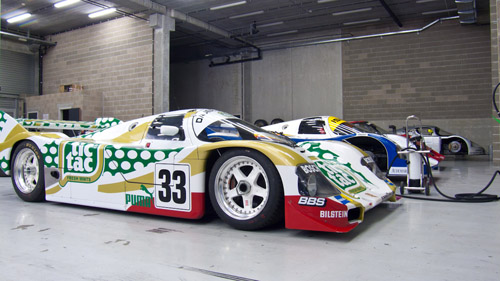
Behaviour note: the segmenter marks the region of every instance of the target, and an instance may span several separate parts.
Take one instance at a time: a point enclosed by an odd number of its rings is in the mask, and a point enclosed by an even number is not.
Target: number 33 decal
[[[190,201],[190,190],[189,181],[190,173],[188,165],[179,165],[157,164],[155,168],[155,205],[157,208],[181,210],[189,211],[191,206]]]

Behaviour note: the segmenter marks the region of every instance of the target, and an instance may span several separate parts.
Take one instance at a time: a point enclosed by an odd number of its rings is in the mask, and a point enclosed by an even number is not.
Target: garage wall
[[[237,64],[215,67],[209,67],[209,61],[198,61],[191,63],[186,63],[172,64],[170,70],[170,83],[171,87],[170,92],[170,110],[193,108],[213,108],[233,114],[241,115],[241,93],[242,89],[241,84],[241,65]]]
[[[59,85],[74,84],[83,85],[85,93],[91,96],[102,95],[102,116],[110,116],[125,120],[152,114],[152,82],[153,32],[146,21],[124,17],[99,24],[51,36],[48,40],[58,42],[55,47],[49,48],[43,60],[43,72],[44,78],[43,91],[44,95],[59,93]],[[100,116],[88,117],[92,119]]]
[[[208,68],[208,61],[186,64],[176,64],[171,66],[171,104],[178,108],[203,107],[213,107],[234,114],[242,115],[246,121],[253,122],[257,119],[264,119],[269,122],[276,117],[286,120],[320,114],[342,115],[342,95],[341,44],[329,44],[264,52],[263,59],[258,61]]]
[[[500,0],[490,1],[490,20],[491,42],[492,65],[491,69],[492,75],[492,86],[491,90],[493,91],[494,88],[500,80],[500,69],[499,56],[500,58],[499,39],[498,35],[500,32],[500,27],[498,24],[498,9],[500,9]],[[492,127],[492,143],[493,153],[492,157],[494,165],[500,165],[500,124],[495,121],[489,121],[493,124]],[[500,99],[498,93],[496,93],[496,98],[497,106]],[[497,116],[495,111],[492,106],[492,116]]]
[[[426,123],[432,123],[452,132],[466,136],[488,148],[491,142],[491,58],[489,26],[469,25],[461,25],[455,20],[440,23],[418,34],[412,34],[347,42],[343,44],[343,70],[344,118],[348,120],[369,120],[377,123],[403,125],[407,116],[414,114],[420,117]],[[406,26],[405,29],[419,28],[428,23],[414,23],[414,26]],[[373,33],[381,31],[376,29]]]
[[[341,43],[311,46],[264,52],[264,60],[251,62],[252,73],[251,78],[251,92],[246,91],[244,95],[251,95],[251,102],[250,114],[246,116],[253,122],[257,119],[263,119],[269,122],[275,118],[288,120],[318,115],[329,115],[342,116],[342,69]]]

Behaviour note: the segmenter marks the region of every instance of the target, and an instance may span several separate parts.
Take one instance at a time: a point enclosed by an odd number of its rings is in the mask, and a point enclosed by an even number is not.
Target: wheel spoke
[[[239,182],[247,178],[241,170],[240,168],[236,168],[232,170],[233,174],[232,174],[236,180],[238,182]]]
[[[255,197],[256,196],[263,198],[266,198],[268,195],[268,189],[262,187],[257,185],[254,185],[252,188],[252,193]]]
[[[257,184],[257,182],[259,178],[261,175],[261,171],[258,169],[254,167],[251,172],[247,177],[247,181],[252,184],[252,186],[258,185]]]
[[[243,200],[243,204],[244,208],[243,208],[245,212],[252,212],[254,210],[253,205],[253,197],[255,197],[251,194],[246,194],[242,196]]]
[[[239,196],[239,195],[236,188],[235,188],[228,190],[226,194],[226,197],[230,199],[234,199],[234,198]]]

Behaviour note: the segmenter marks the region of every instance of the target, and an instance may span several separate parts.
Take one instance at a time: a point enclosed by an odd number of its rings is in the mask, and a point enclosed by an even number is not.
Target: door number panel
[[[169,209],[186,211],[190,211],[191,207],[190,178],[190,165],[155,164],[155,207],[162,209]]]

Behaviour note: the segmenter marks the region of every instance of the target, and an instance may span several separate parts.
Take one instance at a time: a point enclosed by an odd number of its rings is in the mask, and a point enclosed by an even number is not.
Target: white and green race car
[[[387,200],[394,199],[395,186],[380,173],[372,159],[362,151],[348,144],[339,142],[305,142],[298,146],[288,138],[270,133],[226,113],[208,109],[195,109],[170,112],[109,125],[103,124],[90,129],[81,122],[69,122],[15,119],[0,111],[0,169],[7,175],[11,175],[14,188],[19,197],[26,201],[50,201],[183,218],[199,219],[211,205],[220,218],[235,228],[247,230],[260,229],[284,219],[286,228],[347,233],[363,221],[365,211]],[[61,133],[39,131],[31,132],[25,127],[41,129],[63,129],[74,124],[76,129],[96,130],[72,139]]]

